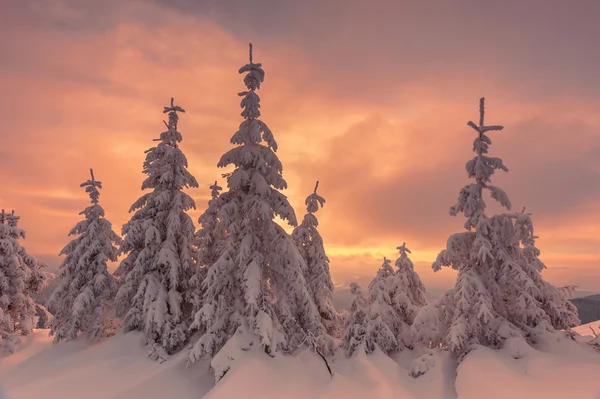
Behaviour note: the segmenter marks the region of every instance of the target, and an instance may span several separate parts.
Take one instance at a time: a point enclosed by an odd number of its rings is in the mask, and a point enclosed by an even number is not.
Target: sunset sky
[[[195,222],[209,200],[209,185],[226,171],[215,166],[241,121],[238,92],[245,89],[238,68],[247,62],[248,41],[254,44],[254,61],[262,63],[267,76],[261,89],[262,117],[276,136],[290,199],[300,220],[305,212],[304,200],[319,179],[320,193],[328,201],[318,215],[335,282],[344,287],[350,280],[371,277],[384,256],[396,259],[396,247],[406,240],[423,281],[430,290],[449,287],[455,278],[452,270],[434,274],[430,265],[450,234],[463,230],[464,217],[449,217],[448,210],[467,181],[464,165],[472,156],[473,130],[465,126],[468,120],[478,121],[478,98],[486,96],[486,122],[505,125],[504,131],[491,133],[491,154],[503,159],[510,172],[498,172],[493,181],[508,193],[516,210],[532,212],[542,258],[549,268],[542,273],[553,284],[576,284],[583,290],[600,291],[600,53],[598,49],[600,2],[592,0],[422,1],[152,0],[39,0],[0,0],[0,208],[15,210],[28,234],[24,244],[29,251],[57,267],[59,250],[71,239],[66,236],[90,200],[78,185],[88,178],[90,166],[104,185],[100,200],[116,232],[129,219],[128,208],[141,194],[143,154],[164,129],[162,108],[172,96],[187,112],[181,115],[182,148],[201,189],[188,190],[198,208],[191,214]]]

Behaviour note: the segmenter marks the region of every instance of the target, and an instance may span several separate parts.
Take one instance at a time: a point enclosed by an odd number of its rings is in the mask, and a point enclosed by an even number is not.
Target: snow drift
[[[435,350],[425,354],[425,360],[409,350],[389,356],[378,350],[368,356],[360,349],[349,359],[340,351],[328,361],[335,376],[330,376],[322,359],[311,351],[300,351],[291,356],[276,355],[273,359],[257,348],[244,351],[233,348],[224,354],[232,359],[229,370],[217,384],[207,362],[201,361],[186,368],[187,350],[172,356],[163,364],[149,360],[147,351],[142,344],[142,333],[134,332],[115,336],[103,342],[90,345],[82,339],[53,346],[46,330],[37,330],[25,338],[14,354],[3,359],[0,365],[0,381],[11,399],[58,398],[64,399],[87,398],[91,399],[170,398],[184,399],[188,398],[229,399],[233,398],[262,399],[400,398],[413,399],[493,399],[526,397],[530,399],[596,399],[600,393],[600,354],[586,343],[592,338],[577,336],[577,342],[565,337],[563,333],[549,334],[533,348],[519,338],[510,339],[501,351],[480,347],[469,353],[458,368],[448,351]],[[427,372],[416,379],[409,375],[410,369],[420,362],[426,363]]]

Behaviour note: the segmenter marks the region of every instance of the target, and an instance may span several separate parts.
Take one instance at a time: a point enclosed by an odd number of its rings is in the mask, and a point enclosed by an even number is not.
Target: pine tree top
[[[94,179],[94,173],[92,168],[90,168],[91,179],[89,179],[85,182],[80,184],[80,187],[86,187],[85,191],[89,194],[92,203],[97,205],[100,194],[98,189],[102,189],[102,183]]]
[[[391,261],[385,257],[383,263],[381,267],[378,271],[377,274],[382,277],[385,278],[393,274],[394,270],[391,265]]]
[[[508,171],[500,158],[490,157],[486,155],[492,142],[486,133],[490,131],[498,131],[503,129],[503,126],[495,125],[486,126],[484,122],[485,110],[485,98],[480,98],[480,116],[478,125],[471,121],[466,124],[472,128],[478,133],[473,143],[473,151],[477,154],[474,158],[467,162],[466,167],[467,173],[469,178],[473,178],[475,182],[466,186],[461,191],[457,203],[450,208],[450,215],[454,216],[462,212],[467,218],[465,224],[465,228],[470,230],[472,227],[476,227],[481,217],[485,217],[484,211],[486,206],[482,194],[483,189],[489,190],[493,199],[497,201],[504,207],[510,210],[511,206],[510,200],[504,191],[490,184],[492,176],[497,169]]]
[[[163,113],[168,113],[168,123],[163,121],[166,126],[168,130],[160,135],[160,139],[156,139],[153,141],[161,141],[165,144],[170,146],[174,148],[178,148],[178,143],[182,141],[182,135],[177,131],[177,127],[179,118],[177,112],[186,112],[183,108],[179,106],[174,104],[174,99],[175,98],[171,97],[170,104],[169,106],[164,106]]]
[[[222,187],[221,187],[216,183],[219,183],[215,180],[214,184],[208,187],[211,189],[211,198],[214,199],[218,198],[222,189]]]
[[[406,247],[406,243],[405,241],[402,245],[402,246],[397,247],[397,250],[399,250],[399,253],[401,257],[406,257],[412,252]]]
[[[20,217],[15,215],[14,210],[12,210],[10,214],[6,213],[4,209],[2,209],[2,211],[0,215],[0,220],[2,224],[6,224],[12,227],[17,227]]]
[[[307,212],[309,213],[313,213],[317,211],[318,211],[319,207],[323,207],[324,203],[325,203],[325,199],[317,194],[317,190],[318,188],[319,182],[317,181],[313,192],[306,198],[305,203],[307,206]]]
[[[406,241],[401,246],[397,247],[400,256],[398,258],[395,263],[395,265],[398,269],[398,271],[409,269],[410,270],[414,270],[414,266],[413,263],[408,256],[411,252],[406,246]]]

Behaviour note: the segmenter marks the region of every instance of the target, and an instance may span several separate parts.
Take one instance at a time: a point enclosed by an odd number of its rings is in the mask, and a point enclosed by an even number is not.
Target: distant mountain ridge
[[[600,319],[600,294],[596,294],[578,298],[574,298],[570,301],[577,307],[581,324],[586,324]]]

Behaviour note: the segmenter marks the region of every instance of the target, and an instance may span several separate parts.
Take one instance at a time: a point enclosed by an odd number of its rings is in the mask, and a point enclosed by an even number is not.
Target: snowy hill
[[[197,363],[190,368],[185,367],[186,351],[173,356],[162,364],[149,360],[141,342],[141,334],[136,332],[114,337],[104,342],[91,346],[82,341],[67,343],[52,347],[46,330],[36,330],[15,354],[4,359],[0,365],[0,381],[12,399],[54,398],[69,399],[81,398],[98,399],[164,398],[251,399],[304,399],[359,398],[480,399],[483,391],[486,399],[525,397],[529,399],[597,399],[600,394],[600,354],[586,345],[564,338],[559,334],[549,336],[534,349],[517,339],[509,340],[506,348],[501,351],[480,348],[469,354],[457,370],[447,352],[436,351],[425,360],[434,367],[418,378],[408,376],[413,354],[407,352],[389,357],[380,352],[368,356],[361,352],[349,360],[341,354],[329,361],[335,376],[330,377],[322,360],[311,352],[300,353],[295,356],[276,356],[273,360],[259,350],[239,352],[231,369],[216,386],[206,362]]]

